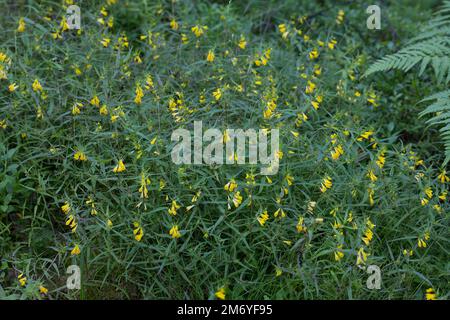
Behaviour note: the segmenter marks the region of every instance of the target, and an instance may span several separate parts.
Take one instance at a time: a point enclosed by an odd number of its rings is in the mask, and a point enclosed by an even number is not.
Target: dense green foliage
[[[382,31],[366,29],[365,1],[260,1],[129,1],[125,0],[79,1],[82,20],[81,31],[68,30],[64,17],[69,1],[0,1],[0,187],[0,298],[51,299],[137,298],[225,299],[422,299],[433,289],[439,299],[449,298],[449,209],[447,192],[450,179],[445,172],[438,130],[426,128],[417,114],[423,110],[421,99],[441,90],[440,79],[448,80],[448,60],[422,36],[418,41],[427,55],[436,52],[447,68],[418,80],[415,74],[379,73],[363,78],[367,70],[399,67],[408,69],[418,58],[408,64],[385,61],[388,65],[369,68],[375,60],[403,47],[430,20],[440,1],[387,1],[382,8]],[[274,176],[260,176],[260,165],[174,165],[171,160],[171,133],[178,128],[192,129],[193,120],[202,120],[204,127],[280,129],[280,171]],[[82,273],[80,290],[66,289],[66,267],[78,264]],[[381,268],[381,290],[366,287],[368,264]],[[434,111],[448,111],[437,95]]]

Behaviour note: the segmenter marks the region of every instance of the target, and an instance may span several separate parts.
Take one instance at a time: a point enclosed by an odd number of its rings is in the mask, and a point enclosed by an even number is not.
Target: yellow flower
[[[172,200],[171,206],[172,207],[168,209],[168,213],[171,215],[175,216],[177,214],[177,210],[181,207],[175,200]]]
[[[13,92],[19,87],[15,84],[17,83],[13,83],[8,86],[8,90],[9,92]]]
[[[138,191],[141,195],[141,198],[148,198],[148,192],[147,185],[151,183],[151,181],[148,177],[147,178],[143,172],[141,175],[141,185]]]
[[[264,212],[260,214],[260,215],[257,219],[261,226],[264,226],[266,222],[269,218],[269,216],[267,210],[264,210]]]
[[[337,43],[337,41],[333,39],[329,42],[328,43],[328,47],[330,50],[334,50],[335,47]]]
[[[71,251],[71,255],[78,255],[82,252],[81,251],[77,243],[75,246]]]
[[[46,295],[48,293],[48,289],[45,287],[41,285],[40,287],[39,285],[39,292],[42,294]]]
[[[7,127],[6,120],[0,120],[0,129],[6,129]]]
[[[317,49],[315,47],[309,54],[310,61],[311,60],[313,60],[318,58],[319,57],[319,53]]]
[[[312,82],[308,80],[308,81],[305,91],[306,94],[310,94],[313,93],[316,87],[316,85]]]
[[[429,198],[431,199],[433,196],[433,192],[431,188],[429,187],[427,187],[424,191],[425,193],[428,197]]]
[[[19,20],[19,24],[17,30],[19,32],[24,32],[26,28],[25,22],[23,17],[22,16]]]
[[[225,288],[223,287],[219,288],[215,293],[215,297],[221,300],[224,300],[226,296],[225,292]]]
[[[367,256],[368,258],[369,254],[365,252],[363,247],[362,247],[358,250],[357,257],[357,265],[365,264],[366,260],[367,262]]]
[[[179,25],[175,19],[172,19],[170,22],[170,26],[172,30],[178,30],[179,26]]]
[[[117,165],[113,168],[113,172],[115,173],[119,173],[125,171],[126,169],[125,164],[124,166],[123,160],[119,160]]]
[[[196,35],[194,36],[199,37],[203,35],[204,33],[208,28],[207,26],[201,26],[197,25],[193,27],[192,26],[191,31]]]
[[[18,279],[21,286],[24,287],[26,285],[27,279],[23,274],[24,273],[22,273],[18,275]]]
[[[143,90],[139,84],[136,87],[135,92],[136,96],[135,97],[134,102],[139,105],[142,103],[142,98],[144,97],[144,93]]]
[[[238,44],[238,47],[241,49],[245,49],[247,44],[247,42],[244,36],[241,36],[240,40]]]
[[[377,181],[378,178],[377,178],[372,169],[371,169],[366,176],[373,182]]]
[[[99,113],[102,115],[107,115],[108,113],[108,109],[106,105],[104,105],[99,109]]]
[[[381,169],[384,167],[386,157],[385,159],[385,153],[383,150],[378,157],[376,161],[377,166]]]
[[[328,176],[323,179],[321,185],[320,190],[323,194],[325,192],[332,187],[332,179]]]
[[[64,202],[66,203],[61,207],[61,209],[64,214],[68,214],[71,209],[70,204],[68,202]]]
[[[221,97],[222,96],[222,92],[220,88],[217,88],[213,93],[213,95],[216,101],[218,101]]]
[[[72,108],[72,115],[77,115],[81,113],[81,109],[83,106],[80,102],[76,102],[76,104],[75,102]]]
[[[344,20],[345,12],[343,10],[339,10],[338,15],[336,18],[336,23],[338,24],[342,24]]]
[[[283,209],[281,208],[280,208],[276,210],[274,214],[274,217],[277,218],[277,217],[284,218],[286,215]]]
[[[103,38],[100,42],[105,48],[108,47],[111,41],[109,38]]]
[[[109,218],[107,221],[107,226],[108,228],[112,228],[113,224],[113,223]]]
[[[304,224],[304,217],[299,217],[299,219],[297,223],[296,228],[298,233],[305,232],[307,231],[307,227]]]
[[[209,62],[213,62],[215,58],[215,55],[213,51],[211,50],[209,50],[207,55],[207,59],[205,59]]]
[[[336,250],[334,251],[334,255],[335,261],[340,261],[344,256],[344,252],[342,250],[343,245],[338,245]]]
[[[238,191],[234,194],[232,202],[233,202],[233,203],[236,208],[242,203],[243,197],[241,196],[239,191]]]
[[[357,141],[361,141],[369,139],[369,137],[371,137],[374,133],[374,132],[370,130],[368,131],[367,131],[361,134],[357,139]]]
[[[432,288],[428,288],[426,291],[426,300],[437,300],[437,296],[434,289]]]
[[[342,145],[339,145],[333,148],[335,149],[331,151],[331,156],[333,160],[335,160],[339,159],[340,156],[344,154],[344,151]]]
[[[71,229],[72,233],[75,233],[78,225],[76,220],[74,216],[72,215],[73,214],[69,215],[67,219],[65,224]]]
[[[181,233],[180,233],[177,225],[175,225],[170,229],[169,233],[172,237],[173,238],[179,238],[181,237]]]
[[[438,179],[441,183],[445,183],[450,181],[450,179],[446,174],[446,170],[442,170],[438,177]]]
[[[295,179],[294,178],[294,177],[289,174],[287,174],[285,178],[289,186],[291,186],[293,183]]]
[[[135,222],[133,223],[134,227],[133,233],[136,241],[141,241],[142,237],[143,237],[144,233],[143,229],[138,222]]]
[[[43,90],[43,89],[38,79],[35,79],[32,85],[33,91],[37,92],[38,91],[42,92]]]
[[[86,155],[83,152],[78,150],[74,155],[74,159],[77,161],[86,161],[87,159]]]

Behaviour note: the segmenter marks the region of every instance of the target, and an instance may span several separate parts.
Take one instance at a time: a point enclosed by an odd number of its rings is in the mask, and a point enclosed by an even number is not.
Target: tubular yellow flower
[[[335,261],[340,261],[344,256],[344,252],[342,251],[343,245],[338,245],[336,250],[334,252],[334,257]]]
[[[171,208],[168,209],[168,213],[171,215],[175,216],[177,214],[177,210],[181,207],[174,199],[171,204]]]
[[[323,179],[321,185],[320,190],[323,194],[325,192],[332,187],[332,179],[328,176]]]
[[[372,169],[371,168],[366,176],[373,182],[377,181],[378,178],[377,177],[374,173]]]
[[[16,83],[13,83],[8,86],[8,90],[9,92],[13,92],[17,90],[18,86],[17,87]]]
[[[78,244],[77,243],[71,251],[71,255],[78,255],[82,252],[81,251]]]
[[[74,155],[74,160],[79,161],[86,161],[87,159],[86,155],[81,151],[78,150]]]
[[[27,278],[22,274],[24,273],[22,273],[18,275],[18,279],[21,286],[23,287],[25,286],[27,282]]]
[[[257,219],[260,225],[263,226],[264,226],[267,221],[269,218],[269,216],[267,210],[264,210],[264,212],[260,214],[260,215]]]
[[[206,60],[209,62],[213,62],[215,58],[215,55],[213,51],[211,50],[209,50],[207,56]]]
[[[139,242],[142,238],[144,234],[143,228],[140,226],[139,222],[134,222],[133,225],[134,225],[134,229],[133,232],[135,240]]]
[[[26,28],[26,25],[23,17],[22,16],[19,20],[19,24],[17,30],[17,32],[24,32]]]
[[[33,91],[37,92],[38,91],[42,92],[43,90],[43,89],[38,79],[35,79],[32,85],[32,87]]]
[[[247,44],[247,42],[244,36],[241,36],[240,40],[238,44],[238,47],[241,49],[245,49]]]
[[[215,293],[215,297],[221,300],[224,300],[226,298],[226,294],[225,289],[226,288],[222,287],[218,289]]]
[[[64,214],[68,214],[71,209],[70,204],[68,202],[64,202],[66,203],[61,207],[61,209]]]
[[[142,98],[144,97],[144,93],[143,90],[139,84],[136,86],[135,93],[136,94],[135,97],[134,102],[139,105],[142,103]]]
[[[426,294],[425,296],[426,300],[437,300],[437,294],[436,294],[434,289],[433,288],[429,288],[426,290]]]
[[[217,88],[213,93],[213,95],[216,101],[220,100],[220,99],[222,96],[222,92],[220,88]]]
[[[48,293],[48,289],[45,287],[41,285],[40,287],[39,285],[39,292],[44,295],[46,295]]]
[[[118,162],[118,164],[113,168],[113,172],[115,173],[119,173],[125,171],[126,169],[125,164],[124,166],[123,160],[120,159]]]
[[[179,238],[181,237],[181,233],[180,233],[177,225],[175,225],[170,229],[169,233],[172,237],[173,238]]]
[[[172,30],[177,30],[179,29],[179,25],[175,19],[172,19],[170,22],[170,26]]]
[[[357,257],[357,265],[365,264],[366,260],[367,262],[367,256],[368,258],[369,254],[365,252],[363,247],[362,247],[358,250]]]

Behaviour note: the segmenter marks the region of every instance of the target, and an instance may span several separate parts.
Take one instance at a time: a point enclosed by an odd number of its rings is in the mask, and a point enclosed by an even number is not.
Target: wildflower
[[[74,160],[79,161],[86,161],[87,159],[86,155],[81,151],[78,150],[74,155]]]
[[[134,227],[133,233],[136,241],[141,241],[142,237],[143,237],[144,233],[143,229],[138,222],[135,222],[133,223]]]
[[[276,210],[274,214],[274,217],[277,218],[277,217],[284,218],[286,215],[283,209],[281,208],[280,208]]]
[[[320,190],[323,194],[325,192],[332,187],[332,179],[328,176],[323,179],[321,185]]]
[[[76,104],[75,102],[72,108],[72,115],[77,115],[81,113],[81,109],[83,106],[80,102],[76,102]]]
[[[100,102],[99,98],[95,95],[90,101],[91,105],[98,107],[100,106]]]
[[[151,90],[149,89],[153,88],[154,84],[153,79],[151,75],[147,75],[146,78],[146,82],[145,87],[147,90]]]
[[[433,288],[429,288],[426,290],[426,294],[425,296],[426,300],[437,300],[437,296],[434,289]]]
[[[118,164],[113,168],[113,172],[115,173],[119,173],[125,171],[126,169],[125,165],[124,164],[122,159],[121,158],[118,162]]]
[[[381,169],[384,167],[386,157],[385,159],[385,151],[382,151],[378,157],[376,161],[377,166]]]
[[[360,135],[357,139],[357,141],[361,141],[369,139],[374,133],[373,131],[369,130],[370,131],[366,131]]]
[[[373,206],[374,204],[374,200],[373,198],[374,194],[374,190],[372,188],[368,188],[368,196],[370,205]]]
[[[275,269],[275,273],[276,277],[277,277],[281,276],[283,272],[282,271],[280,268],[276,267]]]
[[[79,247],[77,243],[71,251],[71,255],[78,255],[82,252],[81,251]]]
[[[19,20],[19,24],[17,30],[17,32],[24,32],[26,28],[25,22],[23,17],[22,16]]]
[[[305,93],[308,94],[309,94],[313,93],[316,87],[316,86],[313,82],[309,81],[308,80],[307,85],[305,89]]]
[[[85,201],[86,205],[90,205],[91,207],[91,212],[90,212],[93,216],[97,214],[97,210],[96,210],[94,201],[91,196],[89,196],[87,201],[86,202]]]
[[[329,42],[328,43],[328,47],[330,50],[334,50],[337,43],[338,42],[334,39],[333,39]]]
[[[367,227],[364,234],[362,238],[363,241],[366,245],[367,246],[369,245],[373,237],[373,232],[371,228]]]
[[[40,287],[39,285],[39,290],[40,294],[46,295],[48,293],[48,289],[45,287],[41,285]]]
[[[239,39],[238,47],[241,49],[245,49],[247,44],[247,42],[244,36],[241,36],[240,41]]]
[[[342,250],[343,245],[338,245],[336,250],[334,252],[334,257],[335,261],[340,261],[344,256],[344,252]]]
[[[13,92],[19,87],[15,84],[17,83],[13,83],[8,86],[8,90],[9,92]]]
[[[68,214],[71,209],[70,204],[66,201],[64,205],[61,208],[61,209],[64,214]]]
[[[404,249],[403,251],[403,255],[406,256],[411,256],[413,255],[413,251],[410,249],[411,250]]]
[[[103,46],[103,47],[107,48],[109,45],[111,41],[109,38],[103,38],[100,42]]]
[[[448,193],[446,190],[442,192],[438,197],[440,201],[445,201],[447,197],[447,193]]]
[[[429,198],[431,199],[433,196],[433,192],[431,188],[429,187],[427,187],[424,191],[424,192],[428,197]]]
[[[450,179],[446,174],[446,170],[442,170],[438,177],[438,179],[441,183],[445,183],[450,181]]]
[[[319,53],[317,49],[315,47],[309,54],[309,59],[312,60],[317,59],[319,57]]]
[[[136,94],[135,97],[134,102],[139,105],[142,103],[142,98],[144,97],[144,93],[143,90],[139,84],[136,86],[135,93]]]
[[[27,279],[23,274],[24,273],[22,273],[18,275],[18,279],[21,286],[24,287],[26,285]]]
[[[339,145],[333,148],[335,149],[331,151],[331,156],[333,160],[335,160],[339,159],[340,156],[344,154],[344,151],[342,145]]]
[[[241,196],[239,191],[238,191],[234,194],[233,199],[232,201],[234,205],[236,208],[242,203],[243,197]]]
[[[171,215],[175,216],[177,214],[177,210],[181,207],[175,200],[172,200],[171,206],[172,207],[168,209],[168,213]]]
[[[336,22],[338,25],[342,24],[344,20],[345,12],[343,10],[339,10],[338,14],[336,18]]]
[[[75,233],[77,228],[78,224],[76,220],[74,215],[70,214],[67,219],[65,224],[71,229],[72,233]]]
[[[305,232],[307,231],[307,227],[304,224],[304,217],[299,217],[299,219],[296,226],[296,229],[298,233]]]
[[[269,218],[269,216],[267,210],[264,210],[264,212],[260,214],[260,215],[257,219],[260,225],[263,226],[264,226],[266,222]]]
[[[197,25],[193,27],[192,26],[191,30],[195,35],[197,38],[203,35],[204,33],[208,28],[207,26],[201,26]]]
[[[6,120],[0,120],[0,129],[6,129],[7,127]]]
[[[215,297],[221,300],[224,300],[226,295],[225,292],[225,288],[223,287],[219,288],[215,293]]]
[[[361,247],[358,251],[357,256],[357,260],[356,264],[358,265],[365,264],[366,260],[367,262],[367,256],[368,258],[369,254],[365,252],[363,247]]]
[[[42,92],[43,90],[43,89],[38,79],[35,79],[32,85],[32,87],[33,91],[37,92],[38,91]]]
[[[216,101],[218,101],[221,97],[222,96],[222,92],[220,88],[217,88],[213,93],[213,95]]]
[[[107,223],[107,227],[109,228],[112,228],[113,224],[113,222],[109,219],[108,218],[106,225]]]
[[[189,43],[187,42],[189,41],[188,37],[184,34],[181,35],[181,40],[183,44]]]
[[[138,191],[141,195],[141,198],[148,198],[148,192],[147,185],[151,183],[150,179],[148,177],[147,178],[143,172],[141,175],[141,185]]]
[[[372,169],[370,170],[369,171],[366,176],[373,182],[377,181],[378,178],[377,177],[374,173]]]
[[[425,232],[424,236],[420,238],[418,238],[418,247],[421,248],[426,248],[427,246],[427,242],[430,238],[430,236],[428,232]]]
[[[106,105],[104,105],[99,109],[99,113],[102,115],[107,115],[108,113],[108,109]]]
[[[170,26],[172,30],[177,30],[179,29],[179,25],[175,19],[172,19],[170,22]]]
[[[169,233],[172,237],[173,238],[177,238],[181,237],[181,233],[180,233],[177,225],[175,225],[170,229]]]
[[[289,174],[287,174],[285,178],[289,186],[291,186],[293,183],[295,179]]]
[[[207,55],[207,59],[205,59],[209,62],[213,62],[215,58],[215,55],[213,51],[211,50],[209,50]]]

